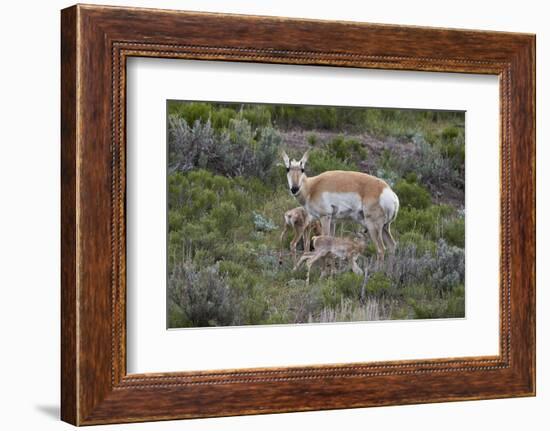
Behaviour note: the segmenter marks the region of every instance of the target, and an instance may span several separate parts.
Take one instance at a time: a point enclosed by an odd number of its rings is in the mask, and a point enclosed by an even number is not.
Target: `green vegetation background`
[[[364,108],[311,107],[281,105],[259,105],[168,101],[168,327],[275,324],[392,319],[464,317],[464,112],[450,112]],[[397,251],[378,269],[374,263],[374,248],[371,243],[361,265],[368,267],[368,279],[354,274],[343,263],[335,276],[320,278],[319,268],[313,271],[310,286],[305,286],[305,270],[292,271],[293,263],[288,253],[289,237],[285,239],[282,264],[279,263],[279,238],[283,225],[283,213],[299,205],[288,191],[285,168],[280,164],[280,151],[283,147],[291,157],[299,158],[307,148],[311,151],[306,173],[311,176],[333,169],[364,171],[387,180],[399,196],[401,209],[392,228],[398,243]],[[349,222],[338,224],[337,235],[352,235],[359,227]],[[360,298],[361,288],[366,279],[367,300]]]

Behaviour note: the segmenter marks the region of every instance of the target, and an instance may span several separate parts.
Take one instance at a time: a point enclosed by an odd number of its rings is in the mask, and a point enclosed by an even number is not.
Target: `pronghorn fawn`
[[[291,193],[306,210],[313,219],[320,219],[324,235],[334,235],[331,227],[337,219],[350,218],[362,225],[369,234],[376,247],[378,261],[383,261],[386,247],[393,253],[396,244],[391,233],[390,226],[397,216],[399,205],[399,201],[397,196],[386,182],[379,178],[364,173],[348,171],[327,171],[319,175],[308,178],[305,173],[305,168],[308,158],[307,151],[299,161],[289,159],[288,155],[284,151],[282,155],[286,167],[288,184]]]
[[[318,260],[326,256],[331,256],[350,261],[353,272],[360,275],[364,273],[357,263],[357,259],[364,253],[366,246],[366,241],[361,234],[360,238],[344,238],[322,235],[313,237],[313,243],[314,251],[304,253],[294,268],[295,271],[304,261],[306,263],[307,271],[306,285],[309,285],[311,266]]]
[[[310,242],[312,234],[321,234],[321,229],[319,221],[312,219],[303,207],[298,207],[284,212],[284,228],[280,236],[281,250],[279,261],[280,265],[282,263],[283,245],[283,241],[286,234],[289,230],[293,230],[293,237],[290,243],[290,250],[293,258],[293,262],[296,263],[296,251],[297,245],[302,238],[303,242],[303,248],[304,252],[310,251]]]

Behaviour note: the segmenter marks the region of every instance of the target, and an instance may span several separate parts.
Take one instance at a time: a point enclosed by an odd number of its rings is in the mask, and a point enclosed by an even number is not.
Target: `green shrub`
[[[424,301],[432,301],[438,296],[436,291],[433,287],[426,283],[420,281],[418,282],[410,283],[402,288],[402,292],[405,297],[411,302]]]
[[[213,209],[211,213],[211,217],[217,230],[224,235],[228,235],[234,228],[238,223],[238,211],[232,203],[222,202],[219,206]]]
[[[418,175],[414,172],[409,172],[404,175],[404,180],[409,183],[413,184],[417,184],[418,182]]]
[[[398,181],[399,181],[399,177],[397,173],[389,169],[383,167],[379,167],[376,172],[376,176],[381,179],[385,181],[393,188]]]
[[[340,303],[333,307],[324,307],[316,318],[320,322],[343,322],[385,320],[393,318],[393,303],[384,298],[372,297],[368,297],[364,303],[349,299],[342,299]]]
[[[415,183],[411,183],[402,179],[394,186],[394,190],[399,199],[400,207],[404,208],[406,207],[420,209],[426,209],[431,203],[431,198],[429,192],[423,187]]]
[[[218,202],[218,196],[212,190],[206,189],[199,189],[201,188],[191,186],[186,190],[187,198],[187,205],[179,210],[181,214],[185,215],[186,218],[191,219],[201,218],[214,208]],[[170,205],[171,210],[174,207]]]
[[[241,117],[233,118],[229,115],[227,120],[228,124],[216,134],[209,117],[204,123],[199,118],[193,123],[189,123],[181,117],[172,115],[168,120],[168,132],[169,172],[187,172],[194,169],[207,169],[219,175],[232,176],[243,176],[258,177],[265,180],[272,172],[281,142],[281,134],[270,126],[266,126],[254,131],[251,124],[246,118]]]
[[[305,130],[310,129],[319,129],[345,131],[357,133],[369,132],[380,137],[389,137],[408,138],[421,131],[428,137],[430,134],[449,139],[455,139],[464,134],[460,123],[464,121],[464,116],[463,112],[439,111],[425,111],[401,109],[345,107],[282,105],[263,105],[253,104],[168,101],[168,114],[178,116],[192,123],[197,119],[205,122],[209,117],[214,125],[217,121],[216,116],[223,112],[223,117],[235,117],[239,115],[252,123],[256,127],[268,125],[268,118],[271,124],[283,129],[300,128]],[[220,121],[222,128],[226,122]],[[442,133],[434,126],[442,128]]]
[[[258,213],[254,211],[253,214],[253,220],[254,226],[257,231],[266,232],[268,232],[276,229],[277,227],[272,221],[264,217],[263,215]]]
[[[177,231],[181,229],[183,225],[184,218],[182,213],[179,211],[173,210],[169,210],[168,215],[168,227],[169,231]]]
[[[450,291],[458,285],[464,284],[465,270],[465,256],[464,249],[447,244],[443,239],[439,239],[436,250],[435,261],[432,268],[429,272],[431,277],[430,280],[433,286],[441,291]]]
[[[170,209],[174,209],[182,207],[187,204],[187,193],[186,193],[189,188],[189,183],[186,175],[182,173],[176,172],[168,175],[168,201]]]
[[[413,300],[410,300],[410,304],[413,309],[415,319],[429,319],[440,318],[444,317],[444,305],[439,301],[425,301],[421,302]]]
[[[429,253],[434,254],[436,247],[436,243],[430,240],[424,238],[424,237],[421,233],[413,231],[403,233],[399,238],[399,242],[400,246],[406,246],[412,244],[416,247],[417,257],[426,254],[424,253]]]
[[[245,190],[238,188],[233,185],[232,189],[226,192],[226,194],[222,197],[225,202],[228,202],[234,205],[238,213],[241,214],[246,211],[247,211],[250,205],[250,198],[247,194]]]
[[[381,272],[375,272],[369,275],[368,280],[366,284],[366,291],[369,296],[374,296],[379,297],[389,293],[392,287],[392,283],[390,278]]]
[[[447,141],[456,139],[460,136],[462,132],[458,127],[454,126],[449,126],[445,128],[444,128],[441,133],[442,138]]]
[[[168,101],[168,113],[173,117],[185,120],[187,124],[193,124],[198,121],[205,124],[210,118],[212,110],[212,105],[208,103],[198,102],[188,102]]]
[[[465,146],[464,131],[463,127],[459,127],[452,125],[454,126],[449,126],[443,129],[441,133],[441,139],[440,152],[443,157],[449,159],[456,170],[460,171],[463,176],[465,157]]]
[[[235,187],[239,188],[245,193],[249,201],[256,199],[262,201],[269,197],[272,190],[270,186],[261,181],[259,178],[251,177],[244,177],[236,177],[232,179]]]
[[[180,231],[175,231],[170,234],[178,234],[178,236],[170,240],[169,245],[170,247],[178,245],[174,243],[179,237],[182,243],[181,246],[186,247],[192,250],[205,249],[209,249],[210,254],[217,257],[219,252],[219,248],[223,246],[223,242],[220,240],[219,233],[215,232],[209,224],[196,222],[188,222],[183,225]],[[179,248],[177,249],[183,252],[183,249]]]
[[[310,146],[316,146],[318,142],[318,137],[316,134],[312,133],[307,136],[307,141]]]
[[[371,134],[379,136],[384,135],[388,131],[383,125],[382,110],[376,109],[370,109],[365,111],[363,122],[364,122],[364,126]]]
[[[394,225],[397,231],[401,233],[414,232],[432,238],[436,236],[438,220],[433,212],[428,210],[420,210],[408,207],[405,207],[400,209]]]
[[[331,107],[307,107],[310,109],[306,109],[303,116],[307,123],[314,126],[310,128],[327,129],[329,130],[337,128],[338,124],[338,112],[337,108]]]
[[[465,294],[464,285],[459,285],[454,288],[451,293],[447,300],[447,303],[445,311],[445,317],[452,318],[450,317],[459,318],[465,317]]]
[[[217,262],[216,254],[209,250],[206,250],[202,248],[198,248],[191,254],[194,265],[195,264],[200,268],[202,268],[213,265]]]
[[[355,164],[366,159],[367,157],[367,151],[359,141],[355,139],[347,139],[341,135],[332,139],[327,145],[327,150],[330,155],[343,162],[350,162]]]
[[[275,162],[278,158],[279,149],[281,146],[282,138],[279,132],[270,127],[266,127],[261,130],[259,139],[254,152],[252,166],[247,175],[256,176],[264,180],[269,178],[275,166]]]
[[[348,171],[353,170],[357,170],[357,166],[353,163],[349,162],[344,162],[325,151],[321,150],[314,150],[310,152],[307,166],[308,174],[312,176],[317,175],[326,171],[337,170],[344,170]]]
[[[410,139],[421,130],[426,129],[426,123],[425,112],[405,109],[386,109],[380,108],[376,109],[370,108],[364,112],[363,128],[372,134],[381,138],[390,137],[395,137],[401,139]]]
[[[210,189],[218,193],[224,193],[229,186],[229,179],[222,176],[218,176],[206,170],[198,169],[183,173],[177,173],[169,175],[169,178],[174,177],[181,177],[186,178],[186,189],[181,191],[184,193],[189,193],[194,190]],[[188,204],[188,200],[186,200],[186,204]]]
[[[442,186],[446,184],[453,187],[463,189],[464,183],[463,172],[457,169],[454,161],[448,158],[443,156],[441,150],[441,145],[437,143],[431,144],[427,141],[421,133],[417,133],[411,138],[416,152],[408,157],[396,158],[396,166],[395,170],[403,175],[414,172],[421,183],[433,190],[440,190]]]
[[[239,314],[239,325],[254,325],[263,324],[267,316],[268,306],[267,298],[262,294],[261,287],[258,287],[254,294],[241,298]]]
[[[221,108],[212,110],[210,120],[214,129],[220,131],[228,128],[231,120],[235,119],[238,116],[235,110],[228,108]]]
[[[249,107],[242,110],[241,113],[242,118],[246,119],[254,128],[271,127],[271,113],[268,106],[262,105],[253,105]]]
[[[231,288],[232,295],[237,299],[238,307],[237,305],[234,319],[236,325],[241,325],[260,324],[265,319],[268,308],[267,298],[264,294],[264,288],[261,275],[243,267],[243,268],[237,271],[238,275],[232,276],[228,281]],[[226,265],[225,270],[230,269]],[[231,270],[236,270],[234,266]]]
[[[455,246],[459,247],[464,248],[465,244],[465,222],[464,218],[458,218],[449,222],[444,226],[443,231],[443,236],[448,243]]]
[[[175,266],[169,275],[168,292],[175,321],[182,326],[191,326],[195,327],[232,325],[234,319],[235,303],[231,296],[229,287],[219,273],[218,266],[216,265],[199,270],[195,265],[189,262],[184,262]]]
[[[190,123],[178,116],[168,116],[168,172],[186,172],[194,168],[208,168],[217,157],[217,151],[216,138],[209,119],[203,121],[197,119]]]
[[[432,205],[424,209],[420,209],[408,207],[401,208],[395,222],[395,227],[398,232],[403,233],[414,231],[420,233],[429,239],[436,240],[440,237],[446,218],[450,216],[454,210],[449,205]]]
[[[185,247],[185,241],[184,237],[180,231],[168,231],[167,245],[168,253],[167,257],[168,265],[169,266],[173,263],[181,260],[182,259]]]
[[[464,287],[461,285],[455,288],[452,292],[439,297],[428,297],[421,299],[409,299],[409,303],[414,311],[414,318],[421,319],[444,318],[461,318],[465,317],[465,308]]]
[[[340,293],[336,291],[336,287],[332,279],[328,278],[323,280],[322,279],[318,280],[316,284],[320,286],[320,290],[322,299],[323,306],[328,307],[334,307],[341,301],[342,297]]]
[[[262,269],[257,260],[257,253],[253,243],[250,241],[245,240],[240,242],[231,242],[231,253],[226,258],[236,262],[241,263],[246,266],[249,270],[256,271]]]
[[[360,298],[361,286],[364,280],[364,276],[362,275],[356,274],[350,271],[347,271],[334,278],[334,282],[335,292],[345,298],[349,298],[356,299]]]
[[[443,239],[438,239],[434,252],[419,253],[414,243],[406,244],[400,243],[394,256],[385,262],[381,272],[392,281],[393,294],[413,285],[423,284],[432,289],[440,295],[454,289],[457,285],[464,284],[464,250],[447,244]]]
[[[397,170],[399,167],[399,160],[396,154],[391,150],[387,148],[384,148],[381,153],[379,157],[378,164],[380,168],[391,171],[392,170]]]
[[[222,275],[230,278],[234,278],[239,276],[246,270],[245,266],[239,263],[232,261],[228,260],[224,260],[219,262],[219,271]]]

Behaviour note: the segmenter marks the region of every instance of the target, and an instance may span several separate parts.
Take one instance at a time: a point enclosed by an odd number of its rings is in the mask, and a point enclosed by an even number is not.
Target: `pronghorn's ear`
[[[308,160],[309,154],[309,150],[307,150],[302,157],[300,161],[300,165],[303,167],[304,167]]]
[[[284,150],[283,150],[281,154],[285,164],[286,168],[290,168],[290,160],[288,156]]]

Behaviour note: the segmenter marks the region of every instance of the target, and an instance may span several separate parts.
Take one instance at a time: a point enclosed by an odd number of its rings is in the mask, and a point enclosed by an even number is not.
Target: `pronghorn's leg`
[[[294,266],[293,271],[297,270],[301,265],[303,262],[309,259],[315,255],[315,253],[313,252],[305,252]]]
[[[311,232],[311,224],[305,228],[302,236],[303,238],[304,252],[310,252]]]
[[[396,247],[396,243],[391,233],[390,227],[391,225],[391,221],[383,226],[383,231],[382,231],[385,244],[391,254],[392,253],[394,252]]]
[[[379,225],[381,226],[375,226],[376,231],[378,236],[378,241],[381,252],[379,256],[379,260],[380,262],[384,262],[385,254],[385,250],[386,248],[383,239],[383,225]]]
[[[384,258],[384,253],[385,247],[382,238],[382,234],[383,226],[375,224],[374,220],[366,218],[365,221],[365,225],[370,236],[374,243],[377,250],[377,258],[378,262],[383,262]]]
[[[329,215],[324,215],[326,216],[321,217],[320,222],[321,220],[321,225],[322,235],[329,236],[333,236],[332,233],[332,217]],[[325,264],[325,271],[328,267],[330,270],[330,272],[332,272],[332,268],[333,260],[330,256],[325,261],[324,266]]]
[[[294,236],[291,242],[290,246],[293,258],[293,261],[296,262],[296,248],[298,243],[302,237],[304,233],[304,227],[302,226],[295,226],[294,229]]]
[[[330,235],[334,237],[336,233],[336,215],[338,212],[338,207],[334,205],[332,205],[332,214],[330,220]]]
[[[322,235],[329,236],[331,235],[331,216],[327,215],[320,218],[322,233]]]
[[[327,276],[332,276],[332,264],[333,256],[329,253],[328,253],[324,256],[324,260],[320,265],[321,269],[320,278],[323,278]]]
[[[383,260],[385,249],[386,249],[385,244],[383,238],[383,224],[375,224],[375,228],[378,235],[378,240],[383,252],[382,256],[382,260]]]
[[[288,225],[285,219],[284,228],[280,236],[280,240],[281,246],[280,251],[279,264],[282,264],[282,259],[284,244],[283,246],[283,241],[286,233],[288,229]]]
[[[313,252],[313,256],[309,257],[306,262],[307,270],[306,286],[310,285],[309,284],[310,276],[310,271],[312,266],[316,261],[325,256],[328,252],[329,251],[324,250],[320,250],[314,253]]]
[[[363,274],[363,270],[361,269],[357,263],[357,260],[359,256],[360,255],[356,254],[352,257],[351,261],[352,265],[352,271],[356,274],[361,275]]]

